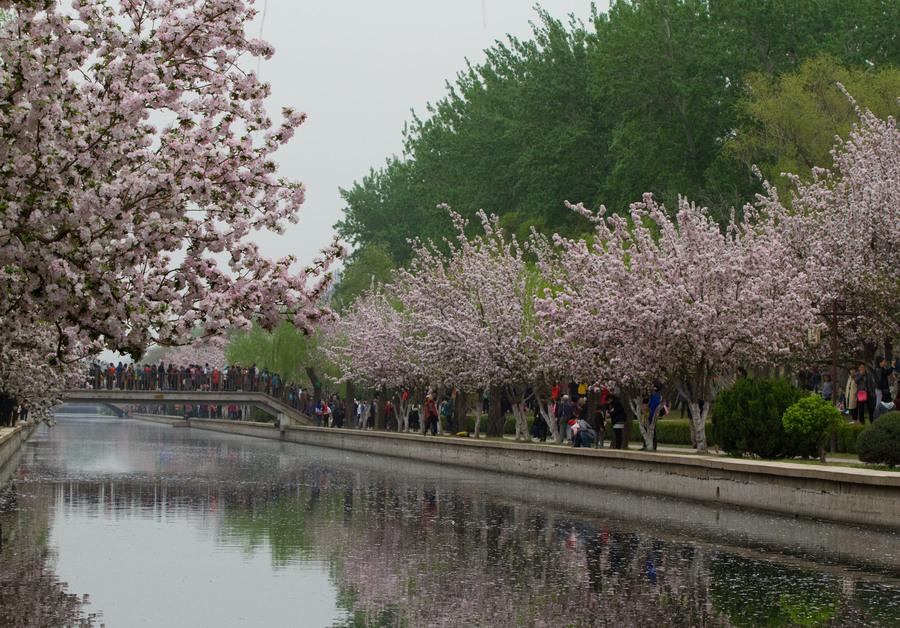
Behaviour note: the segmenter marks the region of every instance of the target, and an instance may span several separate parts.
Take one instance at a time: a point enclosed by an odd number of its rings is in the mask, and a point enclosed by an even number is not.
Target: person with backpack
[[[316,417],[316,423],[317,427],[328,426],[328,418],[330,411],[327,404],[324,400],[320,400],[316,407],[315,411]]]

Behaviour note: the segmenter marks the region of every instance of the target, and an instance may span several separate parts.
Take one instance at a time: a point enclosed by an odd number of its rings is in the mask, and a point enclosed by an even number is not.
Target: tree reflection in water
[[[0,626],[45,628],[66,627],[88,628],[96,625],[97,614],[84,614],[83,607],[87,600],[87,594],[83,598],[66,592],[66,584],[59,581],[52,569],[52,554],[47,546],[48,524],[48,508],[45,500],[34,493],[20,497],[14,484],[4,490],[0,488],[0,528],[2,535],[0,546]],[[35,499],[45,502],[36,508]]]

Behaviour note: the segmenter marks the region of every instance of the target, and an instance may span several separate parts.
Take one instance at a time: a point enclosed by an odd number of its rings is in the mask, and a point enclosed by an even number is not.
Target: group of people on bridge
[[[236,364],[223,367],[193,364],[185,365],[165,364],[162,360],[158,363],[140,364],[107,363],[91,362],[83,387],[100,390],[153,391],[261,392],[277,399],[297,410],[312,416],[314,409],[312,398],[307,391],[292,381],[286,383],[279,374],[269,372],[265,369],[258,369],[255,364],[248,367]]]

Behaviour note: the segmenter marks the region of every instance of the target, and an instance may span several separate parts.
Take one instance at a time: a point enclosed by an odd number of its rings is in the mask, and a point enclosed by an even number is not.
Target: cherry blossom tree
[[[273,124],[263,105],[271,88],[245,69],[247,57],[268,57],[274,52],[270,44],[245,37],[244,26],[255,14],[250,5],[239,0],[75,1],[63,4],[51,1],[0,3],[4,7],[16,6],[11,19],[0,26],[0,318],[0,346],[16,342],[11,331],[41,336],[42,358],[48,349],[60,363],[106,348],[139,356],[149,344],[174,345],[186,343],[197,329],[204,338],[255,321],[269,329],[288,316],[299,329],[307,329],[328,313],[318,304],[330,281],[329,263],[342,253],[336,241],[306,268],[295,269],[295,259],[266,260],[250,237],[259,230],[280,231],[286,222],[296,222],[305,191],[302,183],[277,177],[274,155],[306,117],[287,108],[280,124]]]
[[[5,330],[9,337],[7,341],[0,344],[0,397],[4,396],[23,403],[29,408],[30,416],[36,418],[52,407],[56,401],[56,391],[69,388],[77,384],[78,376],[83,376],[84,372],[77,372],[59,363],[55,350],[56,331],[48,326],[29,328],[18,335],[10,330]]]
[[[646,445],[652,443],[656,417],[650,423],[644,420],[642,394],[661,373],[655,356],[661,349],[652,342],[635,342],[635,338],[646,334],[652,338],[657,321],[650,320],[655,302],[653,287],[639,287],[631,267],[635,233],[627,219],[617,215],[605,219],[603,207],[596,216],[580,205],[568,206],[597,223],[594,239],[555,239],[563,252],[545,251],[541,257],[543,270],[550,286],[537,308],[551,328],[550,356],[560,366],[567,365],[570,376],[590,383],[594,389],[608,388],[620,394],[638,421]]]
[[[421,403],[429,386],[428,374],[423,370],[417,344],[411,335],[410,312],[404,310],[402,302],[388,297],[383,286],[374,286],[353,303],[341,316],[340,320],[323,328],[325,339],[322,346],[326,356],[337,368],[342,375],[338,382],[351,381],[366,388],[393,392],[393,404],[401,431],[408,431],[412,404]]]
[[[228,364],[223,347],[218,342],[204,342],[206,343],[185,345],[175,347],[166,353],[164,358],[165,362],[174,364],[180,366],[194,365],[203,366],[208,365],[212,368],[216,369],[220,369],[224,367]]]
[[[900,296],[900,240],[894,230],[900,222],[900,130],[895,118],[880,119],[868,110],[857,109],[860,120],[846,140],[839,141],[833,150],[834,164],[831,169],[813,169],[812,181],[806,185],[797,177],[791,177],[797,186],[789,201],[790,212],[785,212],[777,190],[770,188],[759,204],[762,210],[784,216],[782,230],[794,249],[795,255],[805,263],[823,312],[836,308],[845,312],[845,322],[853,327],[861,342],[881,343],[884,339],[900,337],[900,312],[896,306]]]
[[[573,208],[595,220],[598,229],[592,241],[559,241],[565,250],[562,279],[541,306],[560,336],[568,339],[583,357],[581,367],[598,384],[621,387],[630,397],[632,409],[640,420],[643,407],[636,393],[657,378],[674,385],[690,407],[699,452],[706,452],[705,421],[715,394],[714,377],[745,363],[763,363],[788,354],[801,343],[815,316],[807,277],[777,229],[777,221],[768,220],[748,206],[740,223],[733,219],[724,231],[700,208],[682,199],[674,220],[647,194],[642,202],[631,205],[630,217],[606,216],[604,207],[595,215],[578,205]],[[651,445],[655,418],[640,423],[647,448]]]
[[[538,285],[538,273],[526,263],[523,250],[514,238],[508,239],[499,227],[497,218],[478,212],[483,232],[473,237],[466,236],[467,221],[447,207],[458,232],[454,242],[445,242],[449,252],[444,254],[435,245],[418,242],[409,268],[396,271],[393,292],[404,300],[404,307],[412,313],[413,336],[435,383],[460,388],[480,404],[480,393],[487,390],[495,399],[504,394],[511,404],[516,423],[516,439],[530,439],[524,409],[527,394],[540,367],[541,349],[533,340],[538,331],[538,322],[534,314],[534,299]]]

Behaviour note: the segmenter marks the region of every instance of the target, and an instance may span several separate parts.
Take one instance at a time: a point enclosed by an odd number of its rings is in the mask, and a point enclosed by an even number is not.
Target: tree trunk
[[[587,403],[584,411],[586,420],[599,435],[599,427],[596,419],[598,410],[600,405],[601,393],[591,390],[589,390],[587,394]]]
[[[387,392],[386,387],[382,386],[378,393],[376,408],[375,423],[374,429],[383,431],[385,427],[386,406],[387,400]]]
[[[540,413],[548,428],[548,432],[553,438],[554,442],[558,443],[562,443],[562,434],[557,430],[557,426],[555,418],[553,415],[554,400],[549,397],[542,398],[538,397],[537,401]]]
[[[306,372],[311,382],[313,391],[313,407],[317,407],[322,397],[322,385],[315,372],[315,368],[307,366],[306,368]]]
[[[352,381],[347,381],[345,385],[345,405],[349,406],[354,402],[355,396],[354,386]]]
[[[483,412],[483,393],[479,392],[476,399],[474,404],[475,412],[474,437],[479,439],[480,433],[481,420]]]
[[[694,427],[697,453],[708,453],[705,430],[705,421],[709,409],[710,403],[704,403],[704,407],[701,412],[698,402],[693,401],[688,404],[690,409],[692,423]]]
[[[503,437],[504,427],[504,423],[502,415],[501,396],[502,396],[500,386],[492,385],[489,390],[489,411],[486,435],[490,437]]]
[[[468,436],[468,430],[467,405],[468,397],[465,391],[457,389],[456,397],[454,407],[455,423],[456,425],[457,433],[461,433],[465,432]]]
[[[411,397],[407,396],[406,402],[402,400],[402,391],[399,391],[394,394],[394,413],[397,419],[398,425],[398,432],[408,432],[409,428],[409,417],[412,404]]]
[[[515,418],[515,437],[516,441],[520,441],[530,442],[531,438],[525,413],[525,399],[515,399],[512,404],[513,413]]]
[[[647,451],[655,451],[653,444],[656,424],[655,417],[650,417],[644,416],[644,405],[641,397],[631,397],[629,400],[629,406],[638,423],[642,438],[644,442],[644,449]]]

